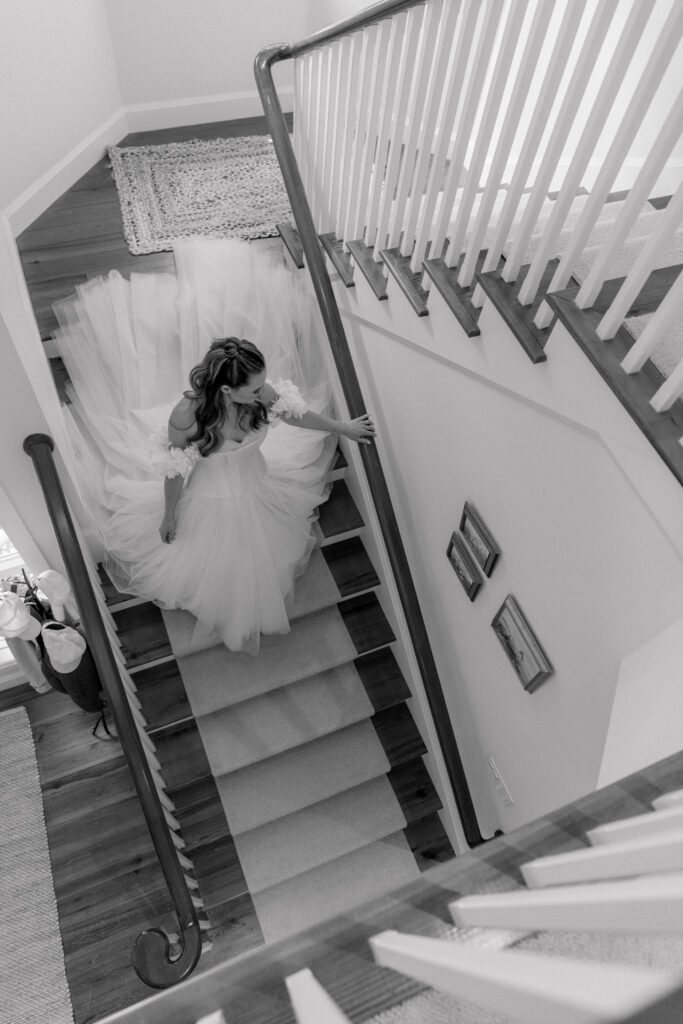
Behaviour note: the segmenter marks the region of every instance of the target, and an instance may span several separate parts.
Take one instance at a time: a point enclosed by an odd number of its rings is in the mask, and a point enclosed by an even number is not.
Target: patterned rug
[[[270,136],[261,135],[136,147],[110,147],[108,151],[121,206],[126,242],[133,255],[171,250],[174,238],[191,235],[249,239],[276,236],[276,223],[291,219],[291,211]]]
[[[0,946],[0,1024],[18,1024],[23,1021],[35,1024],[73,1024],[73,1015],[66,976],[44,819],[39,777],[30,724],[24,707],[0,713],[0,904],[5,922],[5,936]]]

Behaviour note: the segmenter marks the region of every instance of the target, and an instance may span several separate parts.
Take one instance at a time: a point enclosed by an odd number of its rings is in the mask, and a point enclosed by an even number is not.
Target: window
[[[5,532],[0,527],[0,580],[20,573],[25,563]],[[4,637],[0,637],[0,669],[8,665],[13,665],[14,661],[8,647]]]

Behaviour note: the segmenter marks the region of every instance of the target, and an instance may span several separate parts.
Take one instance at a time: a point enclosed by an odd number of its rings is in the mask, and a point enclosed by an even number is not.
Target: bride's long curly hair
[[[189,379],[191,387],[183,395],[198,402],[194,410],[197,429],[189,439],[190,443],[196,443],[201,454],[206,456],[219,446],[222,440],[221,433],[226,421],[226,410],[221,387],[239,388],[245,385],[251,376],[265,370],[265,360],[259,349],[250,341],[233,337],[214,340],[202,362],[192,369]],[[266,408],[260,400],[253,405],[237,406],[238,417],[237,425],[240,430],[255,429],[269,420]]]

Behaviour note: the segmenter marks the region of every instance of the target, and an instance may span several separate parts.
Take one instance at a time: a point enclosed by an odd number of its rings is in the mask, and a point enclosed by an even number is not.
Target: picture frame
[[[498,638],[524,689],[532,694],[555,670],[513,595],[508,594],[492,620],[491,625]]]
[[[447,550],[447,556],[461,584],[465,590],[470,600],[473,601],[483,582],[483,579],[465,543],[457,532],[452,533]]]
[[[486,525],[470,502],[466,501],[462,512],[459,529],[466,540],[474,558],[483,571],[485,575],[489,578],[501,553],[500,549]]]

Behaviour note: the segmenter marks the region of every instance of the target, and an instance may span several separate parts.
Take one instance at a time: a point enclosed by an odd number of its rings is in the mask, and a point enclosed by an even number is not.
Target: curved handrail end
[[[185,979],[195,968],[200,958],[202,947],[201,931],[198,925],[192,924],[187,930],[183,930],[182,937],[184,941],[182,952],[173,960],[170,955],[171,944],[166,933],[156,928],[145,930],[136,939],[132,953],[132,960],[134,969],[143,982],[150,987],[158,989],[165,989]]]
[[[26,436],[23,442],[23,449],[26,454],[30,455],[33,448],[39,445],[47,445],[50,451],[54,451],[54,442],[51,436],[43,433],[35,433]]]

